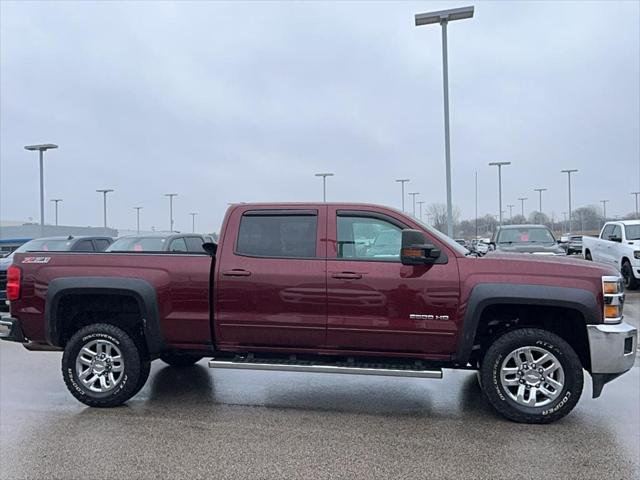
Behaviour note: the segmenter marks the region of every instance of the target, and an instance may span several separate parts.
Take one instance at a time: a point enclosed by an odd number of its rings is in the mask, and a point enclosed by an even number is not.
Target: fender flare
[[[488,307],[494,305],[509,305],[550,306],[568,308],[580,312],[585,320],[585,325],[599,323],[602,319],[598,316],[599,308],[595,295],[589,291],[577,288],[522,284],[489,283],[477,285],[473,288],[468,300],[463,318],[462,327],[453,361],[457,364],[466,365],[470,357],[478,325],[483,311]]]
[[[156,291],[150,283],[141,279],[122,277],[61,277],[53,280],[49,283],[45,301],[44,319],[45,323],[45,336],[48,343],[55,346],[62,347],[62,333],[59,328],[60,320],[56,317],[60,300],[68,294],[79,295],[99,294],[108,295],[123,295],[133,297],[136,301],[142,316],[142,321],[146,344],[150,354],[158,353],[164,349],[165,341],[160,328],[160,319]]]

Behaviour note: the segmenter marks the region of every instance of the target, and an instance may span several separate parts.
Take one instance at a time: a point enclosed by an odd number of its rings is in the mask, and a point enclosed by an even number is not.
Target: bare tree
[[[428,206],[427,209],[428,214],[431,216],[432,225],[437,229],[443,233],[447,231],[447,208],[445,204],[437,203],[433,203]],[[454,227],[456,226],[459,220],[461,215],[459,207],[454,207],[452,212],[453,218]],[[455,233],[455,227],[454,230]]]

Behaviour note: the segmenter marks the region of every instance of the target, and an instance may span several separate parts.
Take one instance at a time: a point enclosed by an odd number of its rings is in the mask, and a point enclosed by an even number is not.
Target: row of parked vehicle
[[[621,272],[626,289],[636,289],[640,287],[640,220],[629,220],[609,222],[605,223],[598,237],[569,234],[563,236],[557,240],[550,229],[543,225],[509,225],[498,227],[490,239],[475,239],[470,242],[460,239],[455,240],[461,245],[481,256],[490,253],[526,253],[542,255],[566,255],[581,254],[585,260],[598,262],[614,266]]]

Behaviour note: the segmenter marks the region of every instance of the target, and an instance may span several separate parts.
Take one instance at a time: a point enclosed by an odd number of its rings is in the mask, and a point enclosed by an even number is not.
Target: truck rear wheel
[[[169,352],[164,352],[160,357],[164,362],[172,366],[179,367],[187,367],[193,365],[203,358],[202,356],[184,354],[180,354]]]
[[[117,406],[127,401],[141,389],[149,374],[149,360],[143,357],[132,338],[125,332],[119,328],[109,324],[92,324],[77,331],[66,344],[62,359],[62,373],[66,386],[73,396],[81,402],[91,407],[110,407]]]
[[[581,363],[573,348],[559,336],[546,330],[531,328],[524,328],[505,333],[492,343],[486,353],[480,372],[483,392],[493,407],[502,415],[510,420],[523,423],[550,423],[559,419],[568,414],[576,405],[582,392],[583,384],[583,371]]]

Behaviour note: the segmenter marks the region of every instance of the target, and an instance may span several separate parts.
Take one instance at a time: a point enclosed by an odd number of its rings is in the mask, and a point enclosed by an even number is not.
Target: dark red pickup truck
[[[447,237],[399,211],[371,204],[238,204],[230,207],[223,222],[219,245],[205,244],[207,254],[125,253],[17,253],[7,275],[11,317],[0,320],[3,339],[21,342],[30,350],[63,349],[62,372],[70,393],[87,405],[101,407],[120,405],[138,392],[147,380],[151,361],[160,358],[171,365],[186,366],[210,356],[209,367],[441,378],[443,368],[476,370],[486,398],[503,416],[519,422],[544,423],[563,417],[575,406],[583,389],[583,369],[592,376],[594,397],[599,396],[604,384],[630,369],[636,356],[637,330],[623,322],[624,293],[621,279],[615,269],[570,258],[515,254],[476,257]]]

